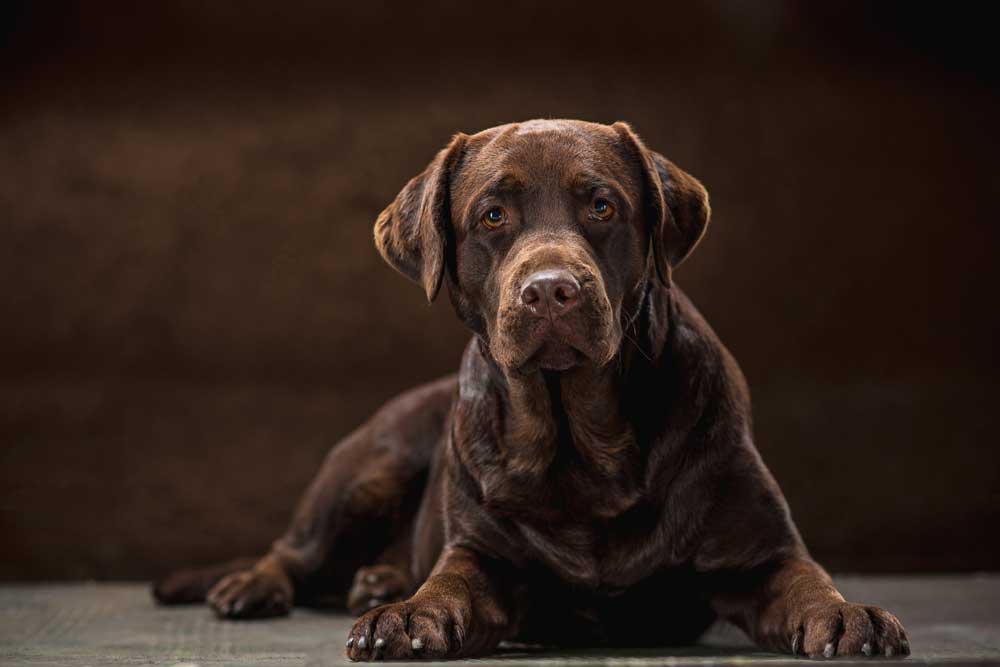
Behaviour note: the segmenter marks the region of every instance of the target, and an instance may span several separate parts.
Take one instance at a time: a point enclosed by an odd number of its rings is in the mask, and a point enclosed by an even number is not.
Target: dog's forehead
[[[583,173],[616,180],[628,179],[631,170],[623,153],[619,134],[610,126],[578,121],[554,120],[534,120],[490,128],[470,137],[468,157],[464,162],[460,179],[471,191],[479,184],[495,178],[500,173],[511,174],[529,187],[547,184],[563,188]]]

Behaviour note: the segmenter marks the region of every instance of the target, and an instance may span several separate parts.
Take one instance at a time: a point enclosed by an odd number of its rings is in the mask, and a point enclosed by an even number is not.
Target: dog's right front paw
[[[207,602],[217,615],[224,618],[240,619],[273,617],[288,614],[292,607],[293,592],[290,583],[270,574],[253,570],[247,570],[229,575],[217,583],[208,594]]]

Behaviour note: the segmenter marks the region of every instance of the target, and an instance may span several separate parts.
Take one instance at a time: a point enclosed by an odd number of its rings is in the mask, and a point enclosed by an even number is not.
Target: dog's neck
[[[478,352],[487,366],[492,386],[498,398],[499,413],[495,433],[498,457],[503,463],[505,480],[502,486],[550,488],[553,482],[573,487],[594,484],[618,490],[604,495],[607,507],[589,508],[600,516],[615,516],[631,506],[639,497],[643,465],[642,452],[630,418],[624,408],[630,386],[656,363],[666,335],[670,297],[667,288],[646,289],[637,316],[624,324],[627,334],[615,359],[605,366],[583,365],[561,372],[537,370],[526,372],[506,372],[489,356],[487,343],[477,340]]]
[[[602,477],[614,476],[623,454],[634,442],[629,425],[623,417],[621,407],[621,387],[623,379],[612,363],[605,367],[583,366],[560,372],[537,370],[521,374],[504,374],[502,383],[497,388],[504,398],[502,451],[509,471],[516,476],[540,477],[556,463],[557,458],[569,458],[573,452],[589,471]]]

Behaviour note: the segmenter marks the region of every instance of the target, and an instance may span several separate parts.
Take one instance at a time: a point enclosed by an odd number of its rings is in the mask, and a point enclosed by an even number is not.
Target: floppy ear
[[[467,136],[461,133],[456,135],[448,146],[440,152],[421,174],[411,179],[390,205],[378,216],[374,228],[375,243],[382,257],[398,271],[424,288],[428,301],[433,301],[440,288],[445,264],[446,243],[449,236],[450,214],[450,179],[452,171],[463,153]]]
[[[626,142],[639,164],[643,180],[645,209],[650,230],[651,250],[657,277],[666,287],[670,285],[672,268],[676,268],[688,256],[705,232],[710,216],[710,207],[707,191],[699,181],[659,154],[647,148],[627,123],[619,122],[613,126]]]

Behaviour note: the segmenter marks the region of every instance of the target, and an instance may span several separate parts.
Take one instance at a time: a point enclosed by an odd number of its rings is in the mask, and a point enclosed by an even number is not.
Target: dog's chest
[[[601,477],[582,471],[579,466],[556,466],[540,477],[513,476],[498,465],[498,475],[479,479],[485,510],[517,531],[509,537],[516,550],[529,560],[541,564],[557,578],[577,588],[597,592],[616,592],[624,589],[655,571],[661,564],[657,559],[659,551],[652,542],[663,539],[663,531],[658,529],[659,514],[643,496],[641,488],[631,476]],[[651,554],[645,558],[636,558],[637,553]]]
[[[653,529],[637,531],[643,521],[636,516],[642,512],[633,512],[629,516],[610,520],[591,520],[567,517],[540,522],[527,519],[514,522],[520,532],[523,548],[532,559],[540,564],[556,578],[576,588],[604,594],[614,594],[622,591],[661,568],[663,564],[658,557],[660,552],[653,543],[659,534]],[[635,522],[626,529],[625,522]],[[644,553],[647,557],[636,557]]]

